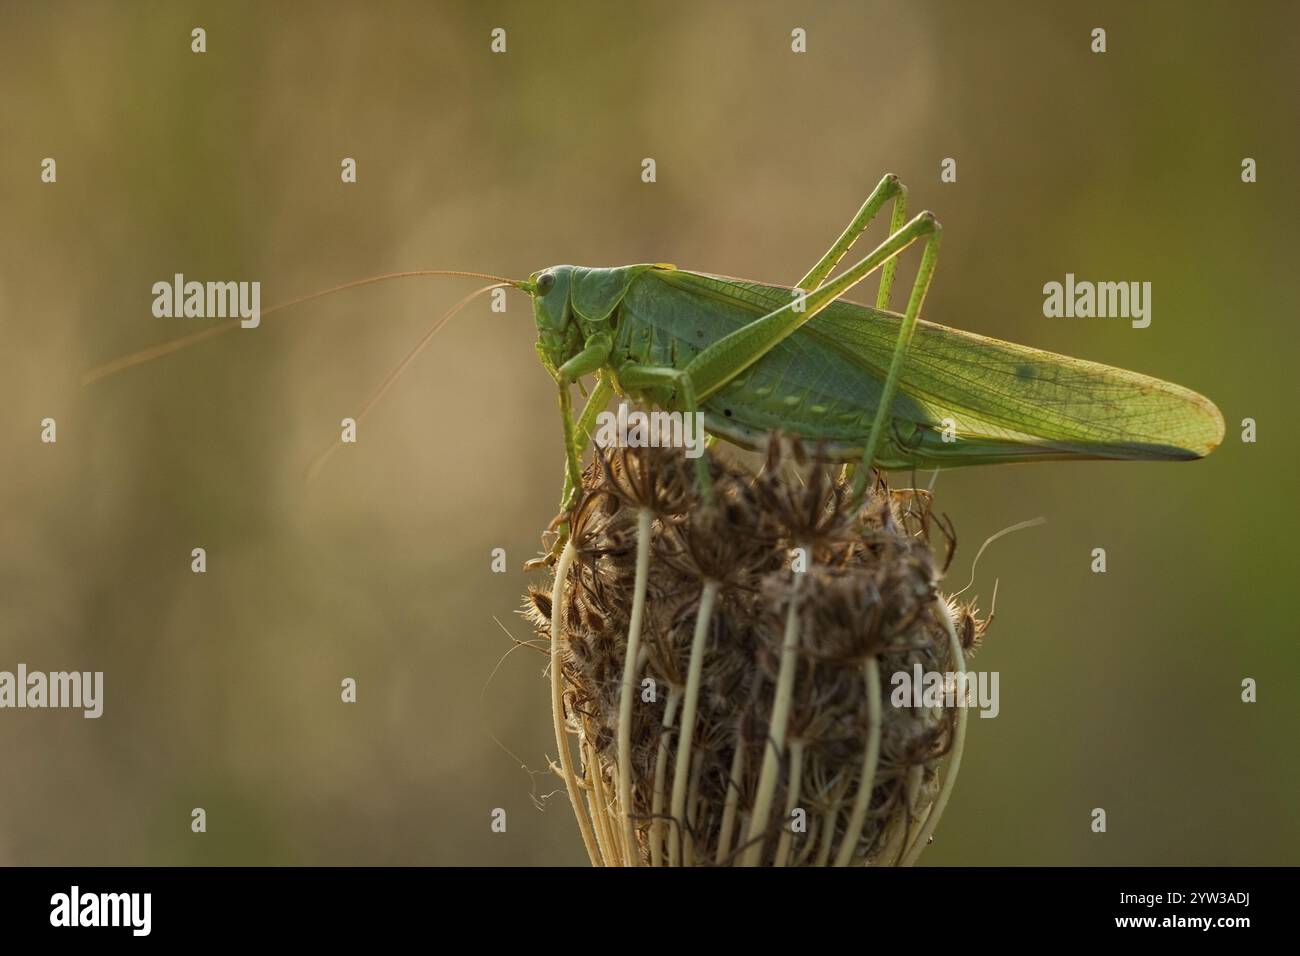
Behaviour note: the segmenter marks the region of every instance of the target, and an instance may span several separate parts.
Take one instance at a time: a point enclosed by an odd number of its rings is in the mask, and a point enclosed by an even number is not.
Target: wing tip
[[[1189,460],[1205,458],[1221,445],[1226,433],[1226,424],[1222,413],[1215,403],[1199,393],[1192,392],[1191,396],[1201,415],[1200,421],[1205,427],[1205,437],[1189,450]]]

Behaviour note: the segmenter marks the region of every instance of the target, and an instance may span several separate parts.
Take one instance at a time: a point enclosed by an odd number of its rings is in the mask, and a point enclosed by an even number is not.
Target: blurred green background
[[[663,262],[791,284],[820,256],[884,171],[897,172],[947,229],[926,316],[938,322],[1159,375],[1210,395],[1229,422],[1225,445],[1205,462],[1040,464],[941,473],[935,491],[961,536],[950,587],[963,586],[981,541],[1006,526],[1041,514],[1048,524],[997,541],[981,559],[973,592],[998,595],[997,617],[976,667],[1001,672],[1001,716],[972,722],[961,779],[925,864],[1296,864],[1297,649],[1293,586],[1297,454],[1282,411],[1295,403],[1297,146],[1294,100],[1300,18],[1291,4],[1092,3],[1072,11],[1032,3],[697,3],[9,4],[0,13],[0,401],[0,668],[104,670],[105,714],[0,711],[0,864],[536,864],[585,862],[572,815],[545,760],[554,753],[542,656],[526,649],[501,658],[529,629],[513,614],[559,491],[561,455],[553,386],[535,359],[531,318],[521,297],[499,316],[482,299],[446,329],[348,446],[308,485],[303,469],[437,314],[474,286],[463,280],[410,280],[335,296],[85,389],[77,376],[94,363],[204,327],[209,320],[153,318],[151,284],[171,278],[261,280],[264,305],[355,278],[405,268],[467,268],[520,277],[551,263]],[[1082,279],[1152,281],[1153,323],[1042,317],[1042,285],[1070,272]],[[359,680],[359,703],[339,703],[343,677]],[[510,573],[488,572],[493,547],[507,549]],[[360,181],[340,183],[341,158],[356,157]],[[207,548],[208,573],[190,573],[190,549]],[[1089,572],[1092,548],[1107,548],[1109,573]],[[1240,703],[1242,678],[1259,681],[1259,703]],[[1107,808],[1109,832],[1089,831],[1091,808]],[[508,30],[508,53],[489,52],[490,30]],[[1240,421],[1258,419],[1259,443],[1240,442]],[[45,416],[58,420],[57,445],[38,441]],[[1108,30],[1108,53],[1089,52],[1094,26]],[[39,182],[45,156],[57,158],[58,184]],[[957,158],[958,182],[939,182],[942,158]],[[657,159],[658,183],[640,182],[642,157]],[[1240,183],[1245,156],[1258,160],[1259,183]],[[189,832],[194,806],[207,809],[208,833]],[[207,29],[207,54],[189,51],[193,27]],[[790,52],[792,28],[807,29],[808,53]],[[505,835],[488,828],[496,807],[509,813]]]

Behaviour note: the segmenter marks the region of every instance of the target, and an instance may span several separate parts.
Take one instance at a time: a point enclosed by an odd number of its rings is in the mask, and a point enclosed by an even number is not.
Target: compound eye
[[[547,272],[541,274],[537,280],[537,290],[540,295],[546,295],[553,288],[555,281],[555,277],[553,273]]]

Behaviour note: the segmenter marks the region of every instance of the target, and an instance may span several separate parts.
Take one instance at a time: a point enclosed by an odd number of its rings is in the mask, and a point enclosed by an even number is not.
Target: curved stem
[[[721,865],[731,851],[731,842],[735,827],[741,780],[744,764],[744,744],[741,730],[738,724],[729,775],[727,794],[725,799],[718,843],[715,858],[715,864]]]
[[[805,837],[803,844],[796,857],[793,865],[801,867],[817,847],[819,834],[820,818],[811,817],[809,821],[809,830]]]
[[[829,860],[839,812],[842,804],[844,788],[840,785],[836,790],[829,812],[825,815],[824,822],[825,827],[814,866],[819,867],[825,866]]]
[[[837,853],[834,865],[838,867],[849,866],[861,835],[875,785],[875,776],[880,750],[882,722],[881,707],[881,691],[878,661],[874,655],[867,658],[865,665],[865,678],[867,695],[869,728],[859,788],[854,801],[844,840]]]
[[[551,631],[551,690],[553,723],[562,777],[581,832],[585,848],[593,865],[601,866],[601,859],[590,822],[585,813],[575,774],[564,720],[563,681],[561,647],[563,636],[563,616],[564,586],[575,555],[574,545],[570,540],[562,552],[556,567],[552,598]]]
[[[691,773],[687,804],[687,813],[686,817],[688,825],[683,832],[683,865],[687,867],[695,867],[695,840],[693,835],[700,832],[698,828],[700,803],[698,794],[700,781],[703,775],[704,764],[702,760],[696,759]],[[689,839],[684,838],[689,834]]]
[[[639,671],[639,656],[647,587],[652,514],[651,510],[643,507],[638,511],[637,544],[634,591],[620,695],[617,748],[618,777],[617,788],[617,811],[622,823],[623,856],[628,866],[638,866],[641,859],[637,850],[632,818],[631,773],[631,732],[633,700],[636,694],[636,678]]]
[[[702,674],[705,643],[709,630],[714,602],[719,588],[718,582],[707,580],[703,586],[691,646],[685,695],[677,748],[671,802],[671,816],[677,829],[676,838],[670,844],[670,866],[677,866],[681,859],[685,833],[687,794],[690,777],[690,762]]]
[[[907,832],[909,828],[905,820],[900,820],[891,824],[887,821],[886,825],[887,829],[885,838],[875,858],[880,861],[885,861],[885,865],[896,865],[887,862],[901,857]]]
[[[767,741],[747,837],[748,845],[741,862],[746,866],[759,865],[762,859],[769,814],[776,789],[785,742],[796,674],[799,642],[798,601],[797,596],[802,575],[797,573],[794,579],[784,632],[777,682]]]
[[[968,708],[963,700],[958,708],[956,728],[951,752],[939,794],[924,826],[903,858],[902,866],[912,866],[933,833],[945,809],[955,783],[962,759],[967,722]],[[964,687],[965,661],[947,603],[940,597],[936,602],[942,622],[947,630],[952,657],[957,667],[959,686]]]
[[[598,848],[601,853],[605,866],[621,866],[618,841],[609,826],[609,815],[602,780],[603,775],[593,752],[592,746],[585,733],[579,748],[585,764],[584,770],[587,786],[587,806],[593,825]]]
[[[652,803],[652,819],[650,839],[652,866],[657,867],[663,864],[663,833],[665,826],[663,815],[665,796],[666,774],[669,741],[677,707],[681,698],[681,688],[672,687],[666,702],[658,751],[656,757],[654,788]]]
[[[908,766],[904,780],[904,805],[906,816],[905,835],[897,862],[900,867],[929,817],[934,805],[933,801],[921,807],[921,802],[926,776],[926,766],[923,762]],[[941,705],[936,711],[941,715],[943,709]]]
[[[785,821],[778,844],[774,865],[778,867],[785,866],[789,857],[793,836],[792,823],[791,819],[796,808],[800,795],[804,746],[804,741],[796,738],[791,740],[790,747],[791,753],[788,792],[785,808]]]

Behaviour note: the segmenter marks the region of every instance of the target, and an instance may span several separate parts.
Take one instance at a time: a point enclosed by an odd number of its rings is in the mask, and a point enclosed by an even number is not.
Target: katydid
[[[1186,388],[1143,375],[918,320],[937,260],[940,225],[929,211],[906,219],[906,188],[891,174],[881,180],[835,243],[793,288],[689,271],[660,263],[598,268],[558,265],[517,281],[478,273],[429,271],[368,278],[264,310],[263,315],[336,291],[404,275],[460,275],[496,280],[486,290],[511,286],[531,296],[538,337],[536,352],[558,385],[566,462],[562,514],[581,488],[580,463],[597,415],[616,393],[665,409],[702,414],[710,434],[751,449],[773,428],[796,433],[830,460],[855,465],[854,494],[861,496],[870,468],[932,467],[1064,459],[1183,460],[1204,457],[1223,439],[1224,420],[1212,401]],[[890,235],[869,254],[834,279],[828,277],[876,215],[892,202]],[[887,310],[899,254],[915,242],[924,243],[920,266],[902,315]],[[101,366],[83,377],[87,382],[238,326],[233,321]],[[878,269],[881,277],[874,309],[843,300],[845,294]],[[366,412],[467,297],[437,322],[361,410]],[[585,409],[575,422],[569,388],[597,377]],[[707,463],[697,460],[699,481],[707,487]]]

